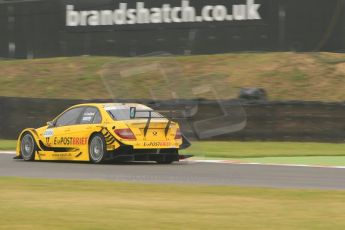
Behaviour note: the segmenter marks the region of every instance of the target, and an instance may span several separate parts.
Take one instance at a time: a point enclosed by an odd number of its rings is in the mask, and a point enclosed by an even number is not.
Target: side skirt
[[[63,152],[45,151],[37,151],[35,155],[35,160],[52,161],[87,161],[89,160],[84,158],[86,157],[83,157],[83,153],[79,151],[71,152]]]

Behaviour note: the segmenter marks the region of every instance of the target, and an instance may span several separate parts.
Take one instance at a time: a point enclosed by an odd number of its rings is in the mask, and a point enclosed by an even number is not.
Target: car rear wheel
[[[96,134],[92,136],[89,145],[89,153],[90,161],[93,163],[100,163],[104,161],[105,160],[106,150],[106,146],[104,137],[100,134]]]
[[[20,144],[20,150],[22,158],[26,161],[30,161],[34,160],[35,156],[35,151],[37,150],[37,146],[35,142],[34,138],[31,133],[27,133],[22,136]]]

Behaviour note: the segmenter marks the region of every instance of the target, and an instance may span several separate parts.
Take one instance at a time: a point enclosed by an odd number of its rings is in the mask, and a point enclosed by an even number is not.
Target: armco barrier
[[[233,100],[234,101],[222,101],[221,104],[230,114],[229,119],[233,122],[233,126],[240,129],[223,129],[222,135],[212,135],[201,139],[210,140],[269,140],[302,141],[339,142],[344,142],[345,138],[345,103],[330,103],[294,101],[290,102],[253,102]],[[5,139],[15,139],[23,128],[30,127],[40,127],[53,118],[69,106],[79,103],[86,103],[91,101],[85,100],[40,99],[0,97],[0,138]],[[219,102],[213,101],[200,100],[196,102],[190,101],[183,101],[177,102],[164,101],[157,103],[147,100],[135,101],[143,103],[158,109],[180,109],[188,107],[193,107],[197,108],[197,113],[185,120],[180,120],[184,132],[191,138],[200,138],[200,133],[197,128],[200,124],[205,123],[203,128],[213,130],[217,126],[222,125],[222,122],[228,123],[227,118],[222,115],[222,111],[219,107]],[[94,102],[105,102],[105,100],[91,100]],[[237,125],[243,123],[243,127]]]

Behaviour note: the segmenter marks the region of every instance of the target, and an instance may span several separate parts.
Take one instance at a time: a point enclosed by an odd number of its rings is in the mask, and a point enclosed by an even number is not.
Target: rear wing
[[[172,121],[172,119],[179,119],[186,118],[182,116],[180,117],[174,116],[174,113],[178,112],[182,112],[183,111],[175,110],[161,110],[157,111],[153,110],[139,110],[135,107],[130,107],[130,119],[142,118],[147,120],[144,130],[144,136],[146,136],[146,134],[149,128],[150,124],[152,118],[157,119],[168,119],[168,122],[165,129],[165,135],[167,135],[170,126]],[[169,113],[169,116],[167,117],[161,116],[153,116],[153,113],[159,114],[159,112],[164,113]],[[137,116],[138,113],[147,113],[147,115],[143,115]]]
[[[183,115],[185,111],[186,110],[139,110],[135,107],[130,107],[130,119],[140,118],[149,119],[155,118],[176,119],[184,119],[188,117],[188,116]],[[168,116],[162,116],[160,117],[156,116],[152,116],[153,113],[161,113],[168,114]],[[138,116],[137,113],[147,113],[147,115],[143,116]],[[176,114],[180,114],[181,115],[176,115]]]
[[[185,115],[184,117],[184,110],[155,110],[157,111],[151,110],[139,110],[135,107],[130,107],[130,119],[142,118],[147,120],[144,130],[144,135],[145,137],[149,128],[150,124],[152,118],[156,119],[160,119],[160,118],[164,119],[168,119],[168,122],[165,128],[165,135],[166,137],[168,132],[172,121],[172,119],[185,119],[186,117]],[[191,144],[189,140],[182,134],[182,144],[179,149],[184,149],[189,147]],[[164,113],[168,113],[169,115],[168,117],[160,116],[162,117],[152,116],[153,113],[157,113],[159,112]],[[147,116],[137,116],[137,113],[147,113]],[[183,116],[173,116],[175,115],[173,114],[178,112],[182,114],[183,114]]]

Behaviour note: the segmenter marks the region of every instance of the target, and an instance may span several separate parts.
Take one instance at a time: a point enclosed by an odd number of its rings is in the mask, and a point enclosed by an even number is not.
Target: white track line
[[[288,164],[270,163],[255,163],[245,162],[230,160],[198,160],[188,159],[182,161],[194,163],[213,163],[224,164],[243,165],[255,165],[274,166],[295,167],[301,167],[320,168],[328,168],[345,169],[345,166],[333,166],[315,165],[297,164]]]
[[[0,150],[0,154],[16,154],[16,152],[14,151],[4,151]]]
[[[296,164],[292,164],[264,163],[256,163],[244,162],[233,160],[221,160],[203,159],[205,160],[197,159],[184,159],[186,160],[181,160],[182,162],[197,163],[213,163],[224,164],[243,165],[255,165],[274,166],[294,167],[300,167],[319,168],[330,168],[341,169],[345,169],[345,166],[330,166],[316,165]],[[16,152],[14,151],[1,151],[0,149],[0,154],[16,154]]]

